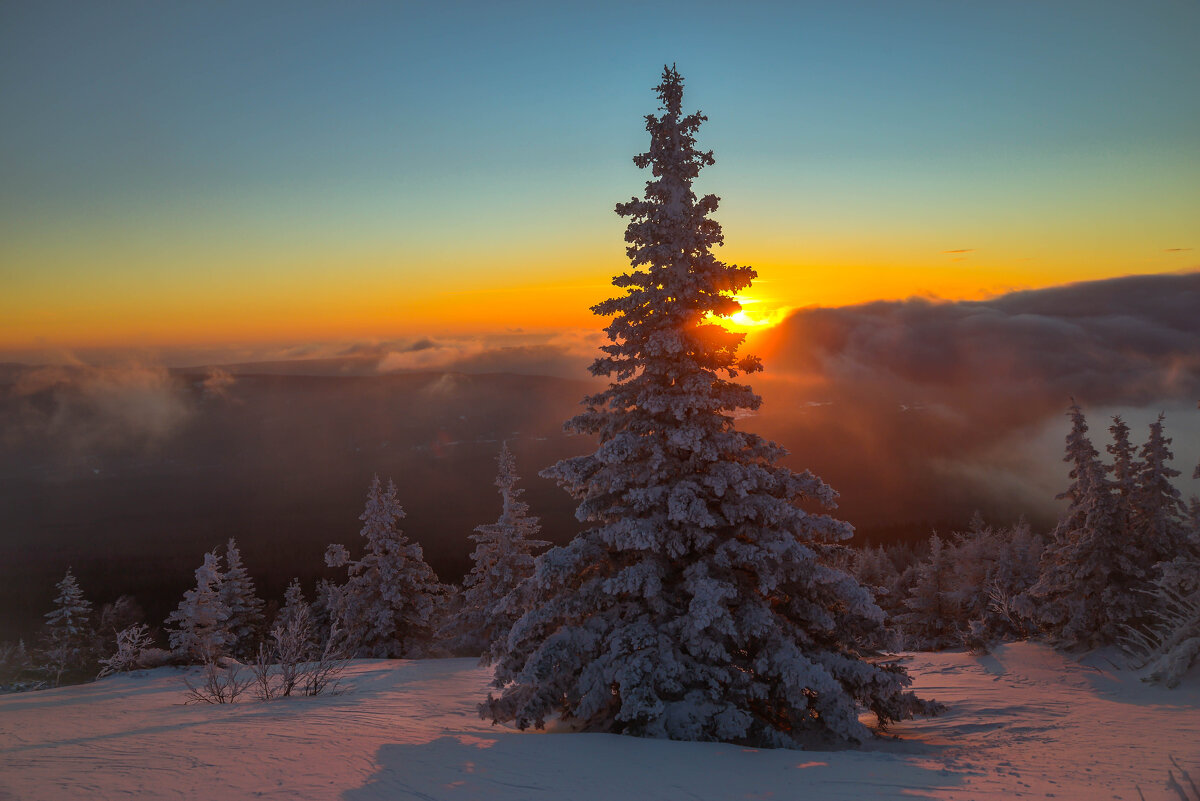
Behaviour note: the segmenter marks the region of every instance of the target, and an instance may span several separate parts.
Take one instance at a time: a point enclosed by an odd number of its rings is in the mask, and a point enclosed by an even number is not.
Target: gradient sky
[[[623,224],[612,205],[640,193],[645,177],[629,161],[647,142],[641,116],[656,110],[652,89],[664,62],[676,62],[686,81],[685,107],[709,114],[700,142],[718,157],[698,188],[721,195],[726,261],[754,265],[761,275],[750,295],[765,309],[924,295],[957,298],[1114,275],[1195,269],[1200,262],[1200,9],[1196,2],[1082,2],[596,3],[308,3],[14,2],[0,3],[0,356],[40,349],[353,339],[598,326],[586,307],[609,294],[608,277],[624,268]]]

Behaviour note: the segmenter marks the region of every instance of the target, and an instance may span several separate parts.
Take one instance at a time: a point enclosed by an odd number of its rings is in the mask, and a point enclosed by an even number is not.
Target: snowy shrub
[[[304,602],[298,580],[293,580],[285,595],[285,602],[271,630],[270,640],[260,643],[258,653],[250,665],[255,697],[263,701],[295,695],[317,695],[335,690],[337,682],[347,663],[347,642],[335,623],[326,633],[319,646],[314,645],[312,619],[309,605]]]
[[[234,703],[247,689],[253,681],[253,675],[235,660],[215,657],[208,659],[203,663],[200,682],[194,685],[190,678],[185,676],[184,681],[187,691],[185,703],[227,704]]]
[[[852,534],[851,526],[810,508],[833,509],[837,493],[808,471],[798,474],[778,464],[784,448],[734,427],[736,413],[759,408],[760,398],[733,377],[762,369],[758,358],[736,355],[744,335],[725,330],[713,317],[727,317],[741,309],[733,295],[751,284],[753,269],[722,264],[710,251],[722,241],[720,225],[708,216],[718,207],[716,196],[696,197],[690,184],[713,156],[694,147],[703,115],[682,116],[682,78],[668,67],[658,90],[664,114],[645,118],[651,149],[633,160],[654,173],[643,196],[617,206],[618,214],[631,218],[625,234],[633,269],[613,279],[621,294],[592,308],[598,315],[614,317],[592,374],[609,379],[608,389],[585,398],[585,411],[567,424],[569,430],[598,438],[595,452],[561,462],[541,474],[555,479],[579,500],[576,517],[592,526],[568,544],[538,556],[532,576],[517,589],[527,610],[493,651],[496,691],[481,707],[482,716],[524,728],[557,716],[583,729],[687,740],[714,740],[784,747],[861,742],[872,734],[858,719],[862,708],[884,723],[935,709],[905,690],[910,680],[899,665],[873,663],[862,643],[883,628],[883,614],[852,576],[827,564],[828,552]]]
[[[1185,673],[1200,661],[1200,531],[1194,531],[1177,558],[1159,565],[1159,576],[1150,594],[1152,614],[1150,622],[1140,625],[1130,625],[1123,633],[1121,645],[1131,656],[1136,667],[1146,668],[1147,679],[1171,687],[1177,686]]]
[[[154,645],[147,624],[136,624],[118,632],[116,636],[117,651],[111,656],[100,660],[101,669],[97,677],[103,677],[113,673],[124,672],[146,667],[146,657]]]
[[[311,660],[303,665],[299,671],[296,684],[300,689],[301,695],[312,696],[336,692],[342,674],[348,662],[348,642],[335,624],[331,630],[324,646]]]
[[[435,636],[440,627],[446,590],[424,559],[421,546],[408,540],[395,523],[405,515],[396,497],[396,485],[390,481],[385,489],[376,475],[370,486],[365,509],[359,519],[364,522],[360,534],[365,540],[365,552],[360,560],[352,560],[345,546],[337,544],[328,547],[325,557],[328,567],[347,567],[348,577],[346,584],[330,588],[328,601],[331,621],[345,636],[353,655],[370,658],[420,657],[429,654],[434,648]]]
[[[96,629],[95,651],[99,654],[111,654],[118,648],[117,636],[120,632],[145,621],[144,610],[131,595],[121,595],[115,600],[100,607]]]

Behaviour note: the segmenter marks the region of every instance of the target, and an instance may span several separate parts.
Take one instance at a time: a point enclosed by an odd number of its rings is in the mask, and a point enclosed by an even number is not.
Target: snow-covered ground
[[[22,799],[339,799],[365,801],[388,799],[545,799],[559,801],[926,798],[930,799],[1180,799],[1167,785],[1172,756],[1200,784],[1200,687],[1194,679],[1174,691],[1145,685],[1097,657],[1080,663],[1039,645],[1018,642],[984,657],[957,653],[913,654],[908,663],[922,694],[950,705],[944,717],[908,722],[858,751],[814,752],[757,750],[723,744],[666,742],[597,734],[518,732],[479,721],[474,707],[485,694],[489,673],[470,660],[361,661],[351,664],[341,695],[216,706],[185,705],[180,671],[167,668],[63,689],[0,697],[0,798]]]

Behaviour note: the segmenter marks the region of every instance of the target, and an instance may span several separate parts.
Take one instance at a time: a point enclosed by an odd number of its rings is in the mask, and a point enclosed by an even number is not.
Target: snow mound
[[[306,799],[379,800],[570,799],[574,801],[736,799],[895,799],[915,797],[970,800],[1026,798],[1088,799],[1179,799],[1167,785],[1171,757],[1200,784],[1200,688],[1195,681],[1173,690],[1141,684],[1134,673],[1117,669],[1100,657],[1079,662],[1043,646],[1018,642],[984,656],[957,653],[911,654],[908,663],[919,693],[950,705],[944,717],[899,724],[861,750],[811,752],[759,750],[719,744],[660,741],[601,734],[519,732],[478,720],[475,706],[485,696],[490,673],[470,659],[355,661],[347,672],[342,695],[219,706],[185,706],[181,670],[166,668],[63,689],[0,697],[0,799],[35,801],[58,799]]]

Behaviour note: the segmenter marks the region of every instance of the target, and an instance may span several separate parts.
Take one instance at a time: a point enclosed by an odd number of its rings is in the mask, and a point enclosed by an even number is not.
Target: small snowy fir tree
[[[453,623],[452,650],[456,653],[481,656],[497,638],[505,638],[514,621],[523,611],[515,597],[504,604],[506,596],[533,573],[533,551],[550,544],[535,538],[540,529],[538,518],[528,514],[529,505],[520,499],[523,491],[516,486],[519,480],[513,455],[505,442],[498,458],[499,469],[495,484],[499,489],[502,501],[502,512],[495,523],[478,526],[471,537],[477,544],[471,556],[474,566],[465,578],[460,609]]]
[[[405,516],[397,500],[395,483],[390,481],[385,489],[376,475],[369,488],[360,534],[366,540],[364,556],[357,561],[351,560],[348,550],[340,544],[329,545],[325,556],[328,567],[347,567],[348,582],[335,588],[331,598],[331,619],[344,633],[350,651],[357,657],[376,658],[420,657],[431,653],[440,622],[441,607],[447,593],[433,570],[424,560],[421,546],[410,541],[397,527],[397,521]]]
[[[1044,537],[1033,531],[1026,521],[1022,520],[1005,530],[997,531],[988,541],[990,546],[976,552],[978,558],[986,562],[981,598],[970,607],[972,616],[968,621],[968,645],[978,650],[985,650],[990,641],[1028,638],[1035,632],[1029,611],[1022,608],[1020,601],[1038,580],[1040,559],[1045,546]]]
[[[1186,521],[1181,513],[1182,504],[1177,491],[1167,480],[1176,472],[1164,467],[1171,454],[1166,449],[1170,442],[1152,425],[1150,438],[1143,450],[1145,465],[1140,494],[1135,505],[1135,511],[1153,534],[1158,534],[1165,543],[1179,538],[1172,558],[1159,563],[1148,623],[1131,626],[1123,643],[1133,654],[1142,656],[1149,679],[1170,686],[1177,685],[1189,669],[1200,661],[1200,499],[1192,498]],[[1200,479],[1200,466],[1196,467],[1193,478]]]
[[[311,620],[311,609],[304,597],[302,587],[298,577],[294,577],[285,590],[284,602],[274,620],[273,627],[280,626],[287,627],[293,619],[302,617],[306,620]]]
[[[263,633],[264,619],[263,615],[264,601],[257,596],[254,583],[245,567],[235,539],[231,538],[227,543],[225,557],[225,567],[220,586],[220,599],[228,611],[228,617],[225,626],[229,636],[227,647],[230,654],[242,661],[255,657]]]
[[[1115,525],[1122,530],[1129,530],[1132,524],[1132,504],[1138,489],[1138,477],[1142,467],[1135,458],[1135,450],[1130,439],[1130,428],[1119,415],[1113,417],[1113,425],[1109,428],[1113,441],[1105,447],[1107,451],[1112,457],[1113,463],[1107,468],[1111,477],[1108,482],[1109,492],[1113,494],[1114,512],[1116,520]]]
[[[196,587],[186,591],[177,609],[168,616],[166,623],[169,630],[169,647],[177,658],[200,663],[212,662],[225,655],[231,638],[227,628],[229,610],[221,598],[222,575],[220,568],[220,558],[214,550],[206,554],[203,563],[195,572]]]
[[[0,643],[0,693],[26,689],[25,674],[31,672],[35,666],[23,639],[14,644],[10,642]]]
[[[333,622],[333,606],[338,590],[337,586],[327,579],[323,578],[318,581],[315,589],[313,601],[309,605],[309,621],[311,629],[310,642],[314,648],[319,648],[329,640]]]
[[[1093,647],[1113,643],[1145,607],[1146,578],[1150,567],[1141,561],[1141,552],[1132,546],[1119,494],[1106,474],[1109,469],[1101,461],[1087,434],[1088,429],[1082,409],[1075,403],[1069,409],[1073,430],[1067,435],[1065,460],[1072,465],[1069,475],[1073,481],[1068,490],[1057,497],[1070,501],[1065,516],[1060,519],[1042,556],[1038,581],[1030,590],[1031,603],[1037,608],[1040,622],[1053,640],[1066,647]]]
[[[319,627],[316,623],[313,608],[304,597],[299,578],[293,578],[285,591],[284,602],[271,626],[272,638],[278,643],[282,636],[292,640],[299,632],[303,637],[303,643],[290,648],[297,650],[306,658],[315,654],[319,649],[318,639],[320,635]],[[327,634],[329,627],[327,621],[323,630]]]
[[[569,430],[598,437],[596,452],[561,462],[545,471],[580,501],[576,516],[592,526],[567,545],[541,554],[526,588],[534,602],[496,651],[494,685],[500,692],[480,706],[485,717],[527,728],[555,716],[582,729],[686,740],[714,740],[780,747],[861,742],[871,735],[858,716],[863,707],[886,723],[932,709],[905,689],[910,681],[901,667],[870,662],[860,642],[880,629],[884,618],[868,592],[846,573],[828,566],[822,556],[853,533],[849,524],[800,508],[802,503],[832,508],[836,494],[812,473],[797,474],[777,464],[784,449],[733,426],[736,414],[760,406],[758,395],[732,378],[761,368],[758,358],[736,356],[744,336],[727,330],[712,318],[733,315],[741,307],[732,295],[750,285],[754,270],[720,263],[710,251],[722,242],[721,227],[708,216],[718,207],[715,195],[696,197],[691,183],[713,156],[694,147],[702,114],[682,115],[683,80],[672,66],[657,87],[663,113],[645,118],[651,147],[633,162],[653,171],[643,198],[618,205],[617,213],[630,219],[625,235],[633,270],[613,278],[622,295],[592,307],[597,314],[614,318],[606,330],[610,341],[590,371],[612,379],[608,389],[585,399],[586,411],[567,423]]]
[[[1187,509],[1180,491],[1171,481],[1182,473],[1167,464],[1174,458],[1169,446],[1172,440],[1164,435],[1163,418],[1160,414],[1155,422],[1151,423],[1149,437],[1139,453],[1140,461],[1131,500],[1131,528],[1135,535],[1132,543],[1140,552],[1143,563],[1152,565],[1173,558],[1185,544],[1188,538]]]
[[[41,651],[43,664],[54,686],[58,686],[67,675],[92,671],[95,657],[93,650],[94,636],[92,625],[92,604],[84,598],[82,590],[69,568],[64,577],[56,586],[55,608],[46,614]]]
[[[905,605],[905,610],[895,615],[895,622],[903,633],[905,647],[914,650],[938,650],[961,645],[963,632],[959,587],[953,560],[954,548],[946,547],[944,542],[935,532],[929,540],[930,552],[928,558],[917,566]]]

